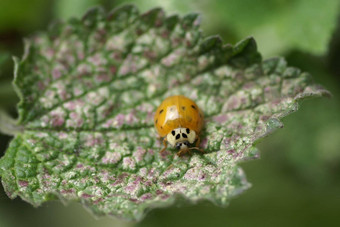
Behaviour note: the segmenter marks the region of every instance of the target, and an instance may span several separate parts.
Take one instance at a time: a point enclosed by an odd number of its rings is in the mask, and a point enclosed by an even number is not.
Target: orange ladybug
[[[177,95],[166,98],[157,109],[154,118],[154,123],[159,135],[164,138],[163,141],[164,147],[161,151],[161,153],[164,152],[167,147],[167,143],[178,149],[177,155],[179,156],[188,152],[193,149],[197,149],[203,152],[202,150],[198,148],[200,143],[200,139],[199,135],[203,126],[204,119],[202,111],[198,107],[196,103],[190,99],[181,95]],[[196,140],[196,147],[190,147],[189,149],[190,144],[193,144]]]

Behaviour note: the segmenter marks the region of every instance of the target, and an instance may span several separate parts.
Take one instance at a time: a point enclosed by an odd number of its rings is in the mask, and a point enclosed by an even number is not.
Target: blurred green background
[[[13,75],[13,64],[11,56],[21,56],[23,52],[23,38],[37,31],[46,30],[51,22],[58,20],[67,20],[71,17],[79,17],[90,7],[101,4],[107,11],[116,6],[127,2],[136,4],[142,12],[157,6],[163,7],[168,14],[177,13],[181,15],[191,12],[199,12],[202,16],[202,29],[206,35],[220,34],[225,42],[234,43],[247,36],[253,35],[258,43],[258,47],[264,58],[280,55],[285,56],[289,64],[311,73],[315,81],[326,87],[334,96],[330,99],[317,99],[304,101],[300,106],[300,110],[284,119],[285,127],[262,141],[258,146],[261,151],[261,159],[241,164],[254,187],[232,201],[229,207],[225,208],[216,207],[208,202],[204,202],[194,205],[181,201],[171,207],[152,210],[141,223],[129,223],[106,217],[97,220],[78,204],[70,203],[66,207],[58,201],[48,203],[38,208],[34,208],[20,199],[9,200],[0,185],[0,226],[135,226],[205,226],[209,225],[220,226],[338,226],[340,219],[340,80],[340,0],[264,0],[260,1],[248,0],[185,0],[150,0],[146,1],[100,0],[0,0],[0,107],[16,117],[15,106],[18,100],[11,86]],[[0,156],[2,156],[11,138],[0,134]]]

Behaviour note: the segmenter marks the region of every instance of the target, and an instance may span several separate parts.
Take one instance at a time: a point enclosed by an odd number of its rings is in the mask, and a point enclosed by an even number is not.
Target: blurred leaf
[[[0,53],[0,69],[1,67],[10,57],[11,56],[7,53]]]
[[[339,16],[340,4],[340,0],[327,0],[323,1],[315,0],[262,0],[258,1],[248,0],[234,1],[236,0],[212,0],[208,1],[200,0],[195,0],[184,1],[180,0],[164,1],[141,1],[133,0],[133,2],[144,9],[148,9],[155,6],[160,5],[170,11],[179,11],[183,13],[194,11],[203,12],[203,29],[209,34],[217,32],[224,33],[226,29],[230,31],[223,37],[226,41],[231,42],[250,35],[255,37],[264,56],[270,56],[297,48],[314,54],[321,55],[326,53],[329,42],[336,26],[337,18]],[[120,2],[132,2],[130,1],[124,1],[120,0]]]
[[[260,48],[266,55],[270,55],[296,48],[315,54],[321,55],[326,53],[330,39],[336,26],[337,18],[339,14],[340,5],[340,1],[336,0],[328,0],[324,1],[312,0],[290,0],[280,1],[276,0],[262,1],[242,0],[244,1],[228,1],[216,0],[202,5],[207,12],[213,19],[206,20],[207,26],[217,24],[221,27],[221,22],[226,27],[230,27],[241,37],[252,35],[258,40]]]
[[[56,4],[54,9],[56,13],[57,18],[64,20],[67,20],[73,17],[81,17],[87,10],[89,8],[99,3],[99,1],[97,0],[59,0],[54,4]]]
[[[0,80],[0,109],[3,108],[5,109],[9,107],[15,107],[16,104],[19,100],[17,95],[14,90],[10,81],[4,80]]]
[[[116,0],[114,4],[132,3],[138,7],[141,11],[146,11],[151,9],[155,7],[160,7],[166,10],[169,14],[174,14],[172,13],[179,14],[186,14],[194,11],[196,3],[192,0],[183,1],[177,0],[165,0],[161,1],[155,0],[142,1],[136,0]]]
[[[271,140],[262,144],[262,150],[280,150],[280,156],[287,161],[294,170],[299,179],[319,186],[332,185],[337,181],[340,169],[340,154],[339,150],[340,144],[340,118],[338,117],[340,112],[340,96],[339,83],[336,77],[329,73],[324,61],[320,58],[315,57],[308,54],[294,51],[287,56],[289,63],[304,69],[308,69],[315,75],[314,79],[318,82],[326,86],[332,94],[333,98],[325,100],[317,100],[312,103],[308,102],[304,103],[301,111],[285,119],[284,122],[289,130],[283,130],[273,136]],[[292,143],[292,138],[296,138],[297,142]],[[296,127],[300,125],[304,127]]]
[[[4,65],[10,58],[10,54],[6,52],[0,52],[0,79],[2,74],[2,69]],[[1,92],[1,88],[0,90]]]
[[[17,96],[15,93],[14,89],[13,89],[11,81],[4,79],[4,75],[5,77],[6,75],[3,71],[4,68],[5,70],[7,66],[11,59],[9,53],[5,52],[0,52],[0,109],[15,105],[15,104],[18,100]],[[5,72],[7,71],[6,69]]]
[[[28,31],[33,28],[36,28],[45,23],[46,23],[45,17],[48,16],[48,11],[47,7],[52,1],[40,0],[32,0],[28,1],[22,0],[0,0],[0,31],[13,29],[23,31]]]
[[[234,46],[223,44],[219,37],[201,37],[197,14],[190,14],[182,18],[175,16],[166,17],[161,9],[155,9],[141,15],[133,6],[123,6],[106,15],[99,9],[90,10],[82,20],[74,19],[64,24],[56,24],[49,33],[40,33],[26,42],[26,51],[22,60],[17,59],[14,84],[21,99],[18,107],[21,132],[17,133],[0,162],[0,173],[6,193],[12,198],[18,196],[35,205],[57,198],[80,201],[98,215],[113,215],[128,219],[141,219],[147,209],[172,203],[179,194],[191,202],[206,199],[220,205],[226,205],[231,198],[250,187],[238,162],[259,157],[253,144],[283,125],[279,119],[298,109],[297,101],[312,96],[322,96],[329,93],[312,83],[308,74],[287,66],[282,58],[271,59],[261,62],[261,57],[252,38],[245,39]],[[176,94],[181,94],[194,99],[204,112],[206,119],[201,145],[206,153],[177,157],[171,148],[166,155],[160,155],[161,144],[153,127],[153,112],[164,98]]]

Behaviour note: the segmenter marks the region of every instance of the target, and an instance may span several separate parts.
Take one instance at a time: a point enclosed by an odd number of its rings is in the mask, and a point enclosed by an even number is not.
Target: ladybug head
[[[168,143],[180,150],[189,148],[189,144],[195,143],[194,142],[196,138],[196,132],[187,128],[177,128],[168,133],[167,138]]]

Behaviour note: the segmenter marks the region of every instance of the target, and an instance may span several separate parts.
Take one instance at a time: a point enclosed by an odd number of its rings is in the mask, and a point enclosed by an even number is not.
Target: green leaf
[[[43,0],[34,0],[28,1],[16,0],[11,1],[0,1],[0,30],[3,32],[7,30],[8,31],[30,32],[38,27],[43,25],[46,20],[47,16],[50,15],[48,8],[51,4],[50,2]]]
[[[250,186],[242,170],[237,164],[242,161],[257,158],[259,153],[253,144],[277,128],[282,127],[281,118],[297,109],[297,101],[306,97],[327,95],[327,91],[312,83],[308,74],[287,66],[282,58],[269,59],[262,62],[253,39],[247,38],[234,46],[224,45],[219,37],[203,37],[199,29],[199,19],[195,13],[183,17],[173,16],[167,17],[161,9],[155,9],[140,15],[135,7],[127,5],[116,9],[107,15],[99,8],[92,9],[81,20],[73,19],[67,23],[55,24],[48,33],[42,33],[30,38],[26,43],[26,49],[23,59],[17,59],[14,84],[21,100],[18,106],[19,116],[18,124],[23,129],[16,134],[0,163],[0,173],[5,190],[12,199],[18,196],[36,206],[57,197],[63,201],[76,200],[82,203],[97,215],[112,215],[127,219],[140,220],[148,209],[171,204],[180,196],[192,202],[205,199],[219,205],[226,205],[232,197],[241,193]],[[205,154],[195,153],[181,157],[176,156],[174,149],[169,148],[166,155],[159,155],[162,145],[153,126],[153,112],[164,98],[176,94],[182,94],[196,101],[204,113],[206,119],[201,146],[205,150]]]
[[[191,11],[203,12],[204,16],[203,27],[208,33],[216,33],[216,29],[225,35],[223,36],[230,41],[251,35],[255,37],[264,56],[271,56],[288,51],[292,49],[299,49],[303,51],[319,55],[324,55],[327,51],[329,47],[329,42],[336,27],[340,4],[339,0],[328,0],[324,1],[312,0],[288,0],[284,1],[272,0],[260,0],[256,1],[250,0],[234,1],[236,0],[212,0],[208,1],[200,0],[190,0],[184,1],[180,0],[164,1],[148,1],[128,0],[145,9],[159,5],[163,6],[166,10],[186,12]],[[128,2],[125,0],[117,0],[120,2]]]
[[[60,0],[55,2],[55,7],[53,7],[53,11],[54,10],[57,17],[57,18],[62,19],[68,19],[72,17],[81,16],[90,7],[94,5],[98,4],[99,0],[70,0],[72,1],[66,0]]]
[[[6,62],[10,59],[10,55],[6,52],[0,52],[0,77],[2,73],[1,69]]]

